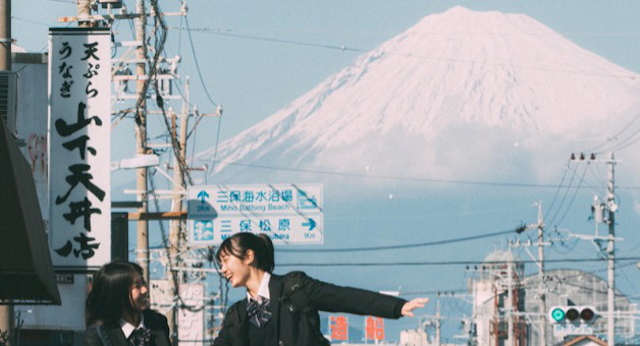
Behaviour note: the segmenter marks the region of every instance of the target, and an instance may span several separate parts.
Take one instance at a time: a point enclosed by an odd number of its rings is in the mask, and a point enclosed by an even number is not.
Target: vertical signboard
[[[348,341],[349,337],[348,328],[349,327],[348,322],[348,318],[344,315],[329,315],[329,331],[331,341]]]
[[[49,53],[49,120],[48,124],[49,144],[49,222],[53,264],[58,268],[82,270],[98,267],[110,261],[110,138],[111,94],[111,37],[109,29],[52,29],[50,30]]]
[[[180,346],[195,346],[204,344],[204,322],[205,318],[204,311],[204,285],[200,283],[195,284],[180,284],[180,295],[185,305],[180,308],[178,318],[179,326],[178,333],[180,342]]]
[[[379,317],[371,316],[367,316],[365,319],[365,340],[367,341],[371,340],[372,341],[383,341],[385,336],[384,331],[384,322],[383,318]]]

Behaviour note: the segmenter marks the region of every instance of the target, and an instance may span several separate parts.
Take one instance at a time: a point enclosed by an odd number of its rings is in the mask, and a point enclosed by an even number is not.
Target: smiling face
[[[131,305],[136,312],[141,312],[149,307],[148,287],[144,279],[140,275],[136,273],[135,277],[130,289],[130,299]]]
[[[220,255],[221,272],[227,279],[231,283],[232,287],[246,287],[247,280],[249,279],[251,272],[251,264],[253,260],[253,253],[250,249],[245,254],[244,258],[240,258],[225,251],[222,251]]]

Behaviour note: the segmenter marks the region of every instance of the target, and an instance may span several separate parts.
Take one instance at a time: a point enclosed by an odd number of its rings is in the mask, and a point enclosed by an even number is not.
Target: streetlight
[[[111,171],[122,169],[131,169],[144,168],[155,167],[159,166],[159,156],[154,154],[146,154],[142,155],[137,155],[133,158],[128,159],[124,159],[120,161],[114,162],[111,163]]]

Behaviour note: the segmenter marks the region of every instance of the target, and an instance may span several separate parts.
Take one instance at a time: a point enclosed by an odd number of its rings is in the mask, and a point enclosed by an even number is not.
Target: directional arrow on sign
[[[200,200],[202,204],[204,204],[207,197],[208,199],[209,195],[205,190],[203,190],[199,192],[197,196]]]
[[[317,223],[313,219],[309,218],[308,221],[303,223],[302,226],[309,227],[309,231],[313,230],[316,227]]]

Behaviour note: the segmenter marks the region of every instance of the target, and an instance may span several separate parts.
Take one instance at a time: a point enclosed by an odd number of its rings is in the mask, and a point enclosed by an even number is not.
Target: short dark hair
[[[239,232],[241,233],[236,233],[222,242],[216,254],[216,258],[220,261],[223,253],[231,255],[241,259],[245,258],[247,250],[252,250],[254,254],[254,260],[251,265],[266,272],[271,273],[275,267],[274,254],[274,248],[271,239],[265,234],[256,235],[248,232]]]
[[[125,311],[130,313],[134,313],[134,309],[130,298],[130,290],[135,281],[137,274],[143,277],[143,269],[137,264],[125,261],[114,261],[105,265],[94,275],[92,288],[86,301],[87,325],[102,324],[109,326],[117,324]]]

